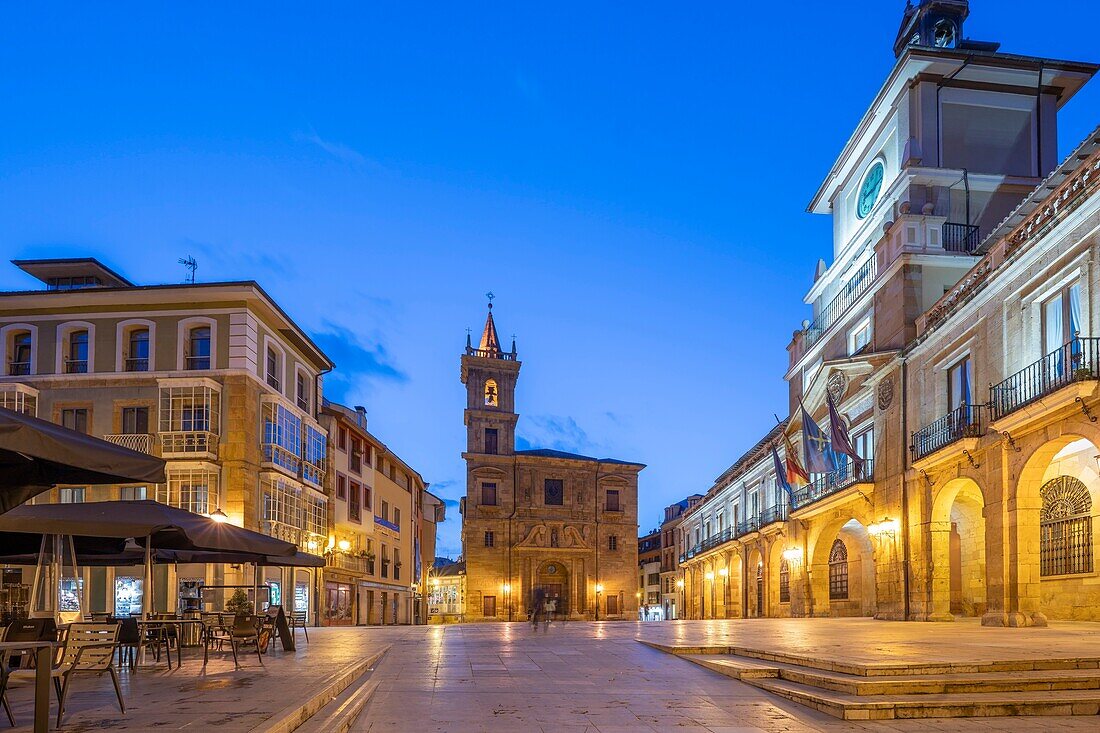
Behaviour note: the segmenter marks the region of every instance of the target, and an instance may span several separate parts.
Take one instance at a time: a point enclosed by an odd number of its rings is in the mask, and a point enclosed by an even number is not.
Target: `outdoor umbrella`
[[[297,547],[293,544],[227,523],[216,522],[208,517],[153,501],[108,501],[85,503],[26,505],[20,506],[0,516],[0,533],[14,533],[95,538],[132,538],[138,543],[153,549],[228,552],[244,553],[257,556],[290,557],[297,553]],[[6,540],[1,539],[5,553],[9,552]],[[12,555],[27,551],[15,549]]]
[[[261,567],[287,567],[318,568],[325,566],[325,558],[302,552],[289,556],[268,556],[234,552],[214,552],[160,549],[151,552],[151,561],[156,564],[190,563],[203,564],[255,564]],[[92,538],[73,538],[76,542],[76,560],[79,565],[91,567],[119,567],[143,565],[146,559],[145,552],[139,549],[118,550],[111,552],[99,552],[97,546],[89,547],[81,542]],[[37,561],[37,543],[41,536],[25,535],[34,539],[34,550],[23,550],[8,554],[9,533],[0,533],[0,546],[5,554],[0,554],[0,564],[15,565],[34,565]],[[30,547],[28,542],[22,545]]]
[[[0,408],[0,515],[58,484],[165,483],[164,461],[22,413]]]

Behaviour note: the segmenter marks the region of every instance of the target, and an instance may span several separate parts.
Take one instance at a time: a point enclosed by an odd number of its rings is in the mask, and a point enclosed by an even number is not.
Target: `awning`
[[[287,557],[256,555],[246,553],[169,550],[152,550],[151,559],[154,564],[194,563],[199,564],[256,564],[262,567],[292,567],[317,568],[325,566],[325,558],[302,552]],[[78,537],[76,544],[76,558],[78,566],[95,567],[119,567],[144,565],[145,553],[140,548],[113,552],[97,552],[98,547],[85,545],[80,541],[90,539]],[[37,554],[28,550],[17,553],[0,555],[0,565],[35,565],[38,561]],[[12,535],[3,532],[0,536],[0,541],[7,551],[7,538]]]
[[[0,408],[0,515],[58,484],[165,483],[164,461],[22,413]]]
[[[31,547],[19,547],[15,542],[19,535],[27,536],[62,535],[80,538],[100,538],[133,539],[143,547],[148,537],[151,549],[244,553],[255,556],[288,558],[296,555],[297,547],[293,544],[227,523],[220,523],[204,516],[153,501],[109,501],[85,503],[24,505],[0,515],[0,532],[14,533],[13,537],[0,540],[6,553],[19,554],[38,551],[38,543]]]

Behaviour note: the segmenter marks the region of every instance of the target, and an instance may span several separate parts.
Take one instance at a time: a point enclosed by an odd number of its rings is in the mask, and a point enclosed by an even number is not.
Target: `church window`
[[[564,481],[561,479],[544,479],[544,504],[548,506],[562,506],[564,502]]]
[[[495,541],[495,535],[493,531],[484,531],[484,546],[488,548],[494,547]]]
[[[498,430],[495,428],[485,428],[485,454],[494,455],[498,453]]]
[[[1078,479],[1068,476],[1060,476],[1043,485],[1040,489],[1042,504],[1040,515],[1040,576],[1050,576],[1092,573],[1093,567],[1091,500],[1088,488]]]
[[[617,535],[608,535],[608,551],[617,551]]]
[[[606,496],[606,511],[620,511],[619,496],[619,490],[608,490]]]
[[[484,395],[484,405],[495,407],[499,406],[499,394],[497,384],[494,379],[489,379],[485,382]]]
[[[836,539],[831,548],[829,556],[829,594],[830,600],[847,600],[849,596],[848,569],[848,554],[846,546],[840,539]]]
[[[779,570],[779,599],[780,603],[790,603],[790,570],[788,561],[781,558]]]
[[[497,484],[494,482],[483,482],[481,485],[481,505],[492,506],[497,505]]]

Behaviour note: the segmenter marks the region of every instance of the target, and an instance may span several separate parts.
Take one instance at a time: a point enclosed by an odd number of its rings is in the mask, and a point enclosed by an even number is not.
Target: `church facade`
[[[554,600],[558,617],[591,620],[637,619],[637,585],[638,475],[645,465],[634,462],[595,458],[554,450],[516,450],[517,411],[514,396],[521,366],[513,340],[510,352],[501,349],[490,303],[486,324],[477,349],[468,341],[461,363],[461,379],[468,394],[464,414],[468,441],[463,457],[467,465],[467,491],[461,502],[463,547],[466,571],[465,621],[524,621],[536,594]]]
[[[833,218],[833,264],[820,263],[805,301],[814,311],[789,343],[789,419],[778,429],[805,455],[801,403],[818,425],[829,426],[827,396],[836,404],[858,456],[786,493],[768,449],[784,436],[771,436],[736,462],[682,519],[681,546],[686,611],[693,618],[760,616],[873,616],[886,619],[945,621],[969,615],[996,626],[1044,625],[1048,618],[1100,620],[1100,545],[1092,539],[1100,501],[1099,348],[1091,332],[1100,320],[1100,129],[1060,163],[1057,157],[1058,113],[1100,68],[1093,64],[1001,53],[998,44],[965,40],[961,29],[970,9],[966,0],[925,0],[906,9],[894,48],[898,62],[808,208]]]

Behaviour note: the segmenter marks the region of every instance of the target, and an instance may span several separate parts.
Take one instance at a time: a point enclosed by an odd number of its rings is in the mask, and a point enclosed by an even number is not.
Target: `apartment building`
[[[167,460],[167,483],[158,486],[58,487],[36,501],[77,502],[122,499],[153,499],[201,514],[224,513],[232,523],[295,543],[304,551],[320,554],[328,537],[329,500],[324,490],[328,434],[318,421],[323,374],[334,367],[331,361],[255,281],[137,286],[95,259],[18,260],[12,263],[40,284],[36,288],[0,294],[0,404]],[[195,594],[198,587],[253,583],[245,572],[222,566],[157,566],[154,587],[158,609],[175,609],[180,593]],[[92,568],[84,572],[92,611],[127,613],[140,595],[141,578],[132,569]],[[317,577],[313,570],[266,569],[259,580],[269,588],[272,601],[315,615]]]
[[[639,605],[639,619],[644,621],[651,620],[663,620],[664,616],[660,595],[661,536],[659,529],[655,529],[638,539],[638,558],[639,568],[637,597]]]
[[[323,589],[325,601],[321,622],[327,625],[426,623],[427,572],[434,558],[436,524],[444,519],[443,502],[428,492],[423,478],[367,429],[366,411],[363,407],[353,408],[326,401],[321,408],[321,421],[333,439],[330,520],[333,528],[327,544]]]

